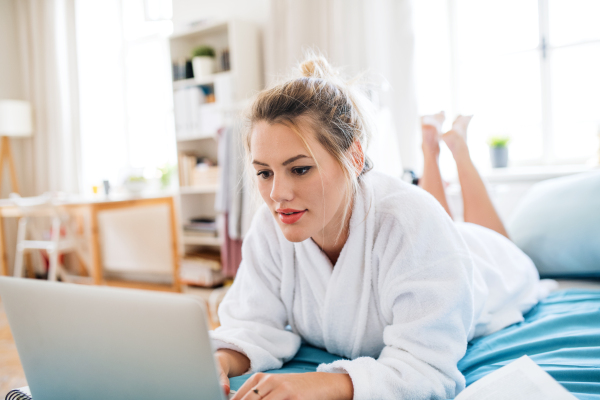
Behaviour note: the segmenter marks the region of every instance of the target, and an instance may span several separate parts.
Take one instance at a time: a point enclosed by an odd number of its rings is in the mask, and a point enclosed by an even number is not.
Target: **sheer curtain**
[[[91,192],[92,186],[101,185],[103,180],[109,180],[112,187],[118,187],[129,174],[143,175],[148,179],[156,178],[156,169],[168,163],[175,164],[176,160],[168,35],[172,32],[172,21],[146,21],[143,0],[105,0],[101,1],[75,0],[76,6],[77,50],[80,70],[81,150],[84,158],[82,164],[83,192]]]
[[[265,66],[267,83],[272,83],[287,75],[303,56],[305,50],[312,49],[323,53],[335,67],[339,67],[350,77],[367,70],[371,76],[379,76],[381,87],[376,96],[381,110],[379,135],[374,140],[371,155],[377,157],[376,167],[383,165],[383,170],[394,175],[401,175],[400,157],[405,168],[415,169],[420,160],[418,150],[419,142],[418,119],[414,81],[414,36],[412,24],[412,0],[281,0],[271,2],[271,16],[266,30],[265,45],[266,49]]]
[[[81,189],[78,102],[77,69],[75,45],[74,0],[21,0],[16,2],[17,25],[24,80],[24,89],[25,99],[31,103],[34,111],[34,132],[33,137],[24,141],[19,162],[22,168],[23,184],[22,195],[37,195],[47,191],[64,191],[76,193]]]

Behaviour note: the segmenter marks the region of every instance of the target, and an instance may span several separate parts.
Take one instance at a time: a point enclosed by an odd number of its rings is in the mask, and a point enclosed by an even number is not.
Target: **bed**
[[[557,291],[552,293],[526,314],[523,322],[512,325],[491,335],[470,341],[465,357],[457,364],[465,376],[468,385],[501,367],[526,354],[552,376],[576,397],[581,400],[600,400],[600,281],[595,282],[585,282],[586,289],[572,288]],[[278,370],[267,371],[270,373],[295,373],[316,371],[317,366],[321,363],[329,363],[341,358],[304,343],[294,358]],[[237,390],[250,375],[231,378],[231,389]],[[560,284],[564,287],[579,286],[577,282],[565,281]]]
[[[581,400],[600,399],[600,170],[590,172],[541,182],[533,186],[520,202],[507,226],[511,238],[534,262],[541,276],[545,278],[556,278],[559,284],[558,288],[524,315],[524,321],[505,328],[491,335],[475,339],[468,344],[467,352],[458,365],[468,385],[526,354],[576,397]],[[290,373],[315,371],[319,363],[329,363],[341,358],[307,345],[302,345],[297,355],[280,369],[269,373]],[[231,378],[231,388],[236,391],[250,375]]]

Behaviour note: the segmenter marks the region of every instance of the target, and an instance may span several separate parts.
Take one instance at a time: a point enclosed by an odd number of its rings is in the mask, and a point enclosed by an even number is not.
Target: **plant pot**
[[[508,161],[508,148],[505,146],[501,147],[490,147],[490,155],[491,163],[493,168],[503,168],[507,167]]]
[[[214,58],[206,56],[199,56],[192,59],[193,70],[194,74],[194,78],[201,78],[210,75],[214,72]]]
[[[135,181],[127,180],[123,183],[126,189],[130,194],[135,196],[139,196],[147,186],[147,182],[145,181]]]

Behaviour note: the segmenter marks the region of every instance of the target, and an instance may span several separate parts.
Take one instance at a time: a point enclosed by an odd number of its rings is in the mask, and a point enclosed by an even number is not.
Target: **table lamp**
[[[1,138],[0,151],[0,187],[1,189],[5,161],[7,158],[9,165],[10,175],[12,186],[12,192],[18,193],[19,189],[9,138],[10,136],[17,137],[27,137],[32,135],[32,124],[31,107],[29,103],[25,101],[15,100],[0,100],[0,134]]]

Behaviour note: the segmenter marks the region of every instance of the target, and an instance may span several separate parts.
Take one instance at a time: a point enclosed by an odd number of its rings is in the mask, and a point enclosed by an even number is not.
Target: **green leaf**
[[[488,139],[488,145],[493,148],[497,148],[506,147],[510,139],[508,136],[493,136]]]
[[[203,45],[204,46],[199,46],[195,48],[192,52],[192,57],[198,57],[202,56],[215,57],[215,49],[209,46]]]

